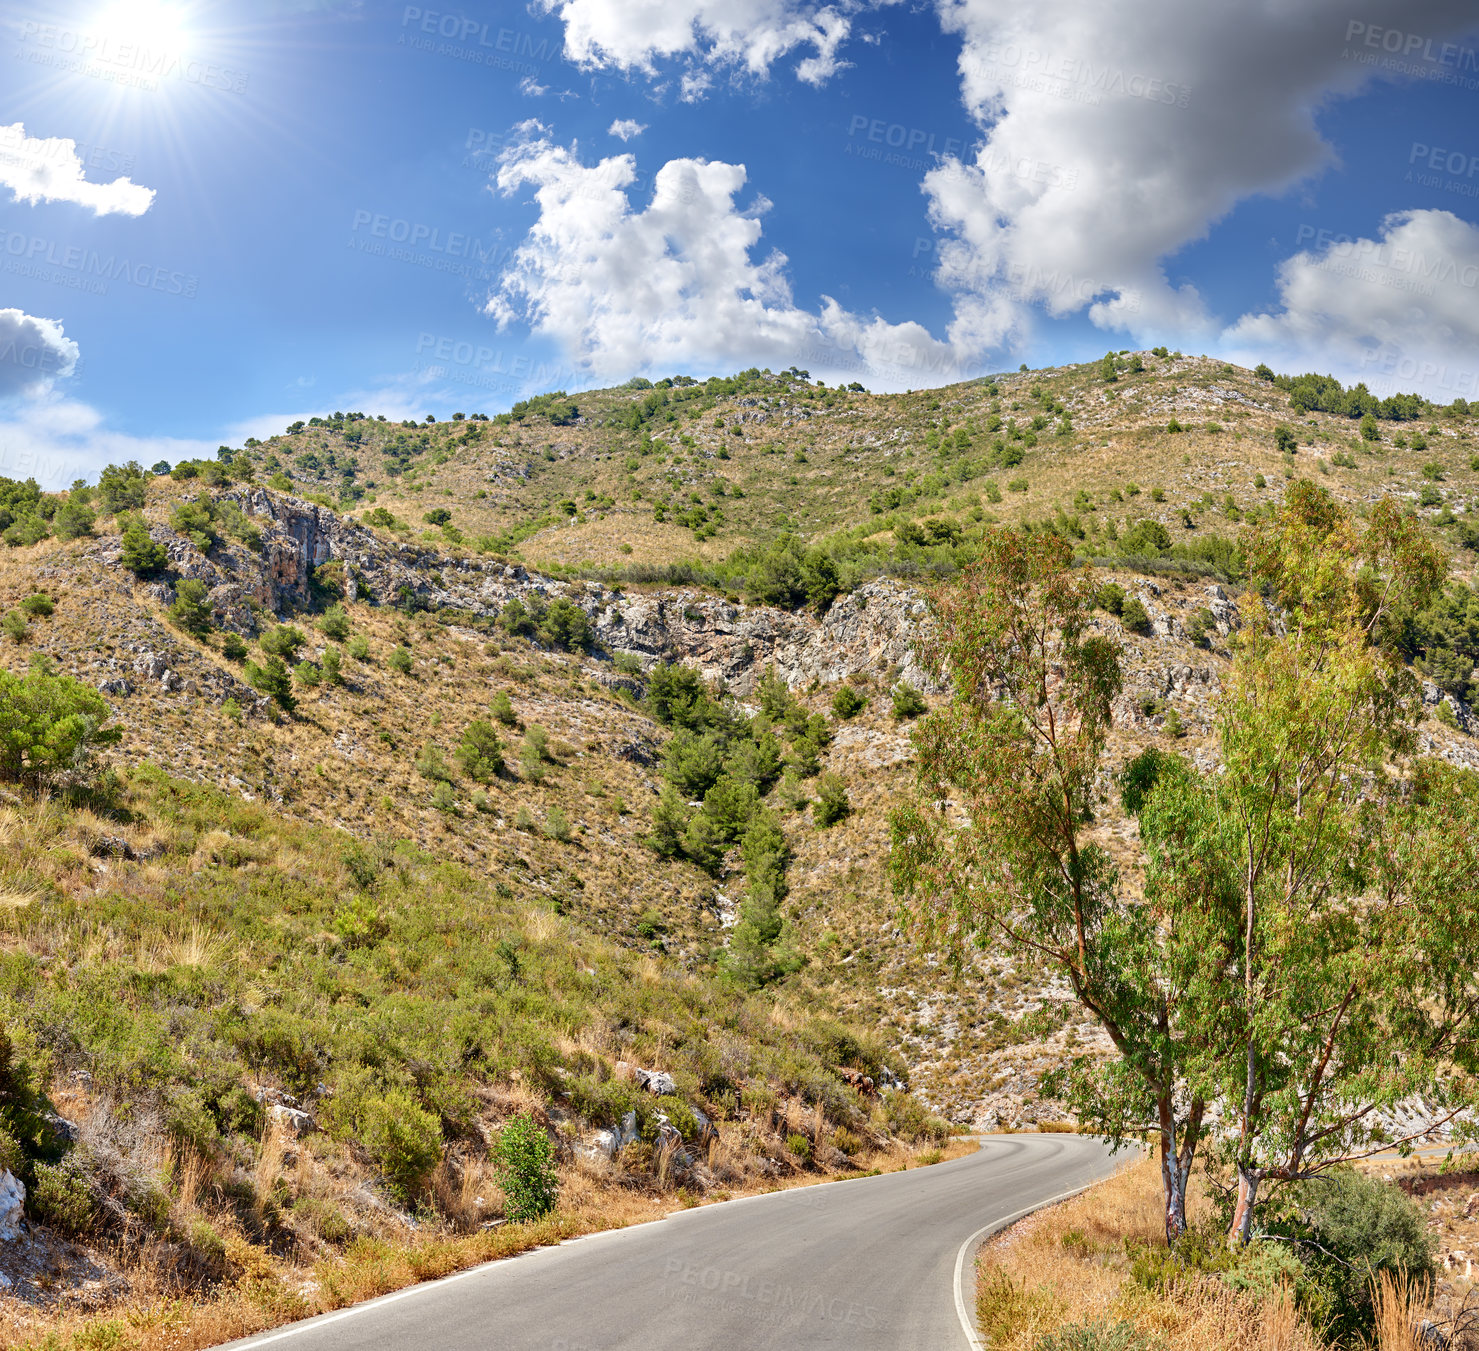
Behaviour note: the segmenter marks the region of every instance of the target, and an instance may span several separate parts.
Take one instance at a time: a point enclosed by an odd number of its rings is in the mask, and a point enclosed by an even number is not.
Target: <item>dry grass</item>
[[[1201,1351],[1317,1351],[1321,1343],[1297,1315],[1288,1292],[1261,1299],[1234,1293],[1218,1282],[1203,1279],[1182,1281],[1167,1294],[1153,1293],[1127,1281],[1126,1244],[1163,1242],[1158,1166],[1149,1156],[1081,1196],[1039,1213],[986,1246],[979,1259],[978,1319],[993,1351],[1033,1351],[1040,1337],[1074,1324],[1124,1322],[1165,1347]]]

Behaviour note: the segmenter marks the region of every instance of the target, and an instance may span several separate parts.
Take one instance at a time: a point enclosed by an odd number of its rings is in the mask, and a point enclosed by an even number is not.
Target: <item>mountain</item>
[[[1475,415],[1161,351],[899,395],[828,389],[797,371],[539,397],[501,415],[413,425],[336,413],[199,463],[108,471],[97,486],[55,495],[0,482],[3,697],[53,699],[61,676],[100,692],[119,735],[94,772],[8,786],[0,814],[7,1117],[1,1160],[31,1186],[33,1265],[54,1264],[98,1306],[186,1288],[240,1330],[273,1317],[241,1293],[252,1270],[279,1292],[314,1263],[355,1263],[355,1239],[413,1255],[439,1235],[442,1269],[490,1252],[499,1210],[489,1148],[519,1111],[531,1112],[562,1155],[562,1233],[759,1186],[901,1162],[960,1126],[1059,1124],[1039,1073],[1099,1035],[1042,973],[989,949],[954,974],[903,927],[886,878],[889,809],[909,786],[911,720],[944,690],[915,657],[930,583],[968,562],[983,530],[1006,526],[1061,532],[1098,572],[1102,630],[1123,644],[1127,684],[1116,708],[1114,764],[1161,740],[1212,767],[1211,709],[1240,616],[1238,530],[1267,516],[1290,478],[1310,475],[1357,511],[1383,492],[1401,495],[1450,546],[1458,578],[1473,575]],[[1439,754],[1479,768],[1470,703],[1479,637],[1479,596],[1463,585],[1406,631],[1432,714],[1422,734]],[[1101,836],[1132,865],[1135,833],[1106,781]]]

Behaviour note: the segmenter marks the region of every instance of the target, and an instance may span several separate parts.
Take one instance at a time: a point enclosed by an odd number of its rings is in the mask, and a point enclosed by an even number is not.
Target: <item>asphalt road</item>
[[[973,1306],[971,1252],[984,1234],[1012,1218],[1107,1175],[1119,1164],[1095,1141],[1066,1134],[987,1137],[975,1155],[906,1172],[782,1192],[684,1211],[657,1222],[591,1236],[493,1263],[233,1344],[237,1351],[268,1346],[285,1351],[694,1351],[710,1348],[801,1351],[832,1347],[855,1351],[963,1351],[974,1344],[961,1321]]]

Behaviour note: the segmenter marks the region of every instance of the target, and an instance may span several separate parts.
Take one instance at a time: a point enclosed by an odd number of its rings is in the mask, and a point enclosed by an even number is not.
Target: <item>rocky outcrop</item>
[[[315,571],[331,561],[341,563],[347,598],[382,605],[407,604],[495,619],[512,600],[567,598],[589,616],[599,650],[611,657],[630,654],[649,666],[661,661],[682,661],[746,696],[770,665],[792,687],[835,682],[859,672],[889,672],[923,689],[933,683],[914,658],[914,642],[927,611],[923,597],[900,583],[879,579],[836,601],[822,615],[744,604],[692,590],[638,593],[591,582],[563,582],[531,573],[521,566],[447,556],[415,544],[390,541],[324,507],[257,487],[220,494],[240,508],[260,536],[259,549],[224,539],[206,556],[187,539],[156,530],[166,542],[175,573],[205,581],[218,626],[250,635],[271,619],[310,601]],[[166,680],[171,673],[151,663],[134,673],[154,681]],[[161,585],[157,599],[166,605],[173,597],[171,587]]]
[[[0,1170],[0,1242],[12,1242],[20,1236],[24,1219],[25,1185],[9,1171]]]

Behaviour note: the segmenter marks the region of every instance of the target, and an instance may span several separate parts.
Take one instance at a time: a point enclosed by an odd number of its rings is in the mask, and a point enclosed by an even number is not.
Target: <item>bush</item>
[[[321,668],[324,681],[329,684],[337,686],[343,684],[342,657],[340,648],[332,647],[327,648],[322,659]]]
[[[1096,595],[1096,602],[1099,607],[1111,614],[1118,616],[1122,613],[1125,597],[1125,591],[1119,585],[1111,582],[1100,587]]]
[[[369,661],[370,653],[368,640],[362,635],[355,635],[349,639],[346,645],[346,650],[349,656],[358,662],[363,663]]]
[[[818,794],[815,806],[815,819],[819,827],[828,828],[845,818],[851,809],[845,783],[840,776],[830,772],[822,775],[818,782]]]
[[[405,646],[397,646],[386,661],[390,669],[401,675],[409,675],[414,667],[410,651]]]
[[[302,631],[291,625],[280,625],[263,634],[260,640],[261,650],[270,656],[281,658],[286,664],[295,661],[298,650],[306,643],[306,637]]]
[[[285,662],[280,656],[270,655],[262,663],[246,662],[244,673],[249,683],[262,694],[274,700],[284,711],[291,712],[296,708],[296,700],[292,692],[292,676]]]
[[[78,1236],[91,1227],[95,1211],[91,1190],[87,1179],[76,1164],[69,1160],[59,1164],[38,1164],[35,1169],[35,1182],[28,1199],[30,1212],[40,1222],[68,1237]]]
[[[1067,1325],[1052,1332],[1039,1335],[1033,1345],[1035,1351],[1148,1351],[1152,1344],[1129,1323],[1098,1319],[1087,1323]]]
[[[152,539],[147,526],[141,517],[133,517],[124,527],[122,533],[121,564],[139,577],[154,575],[163,570],[168,562],[168,556],[166,548]]]
[[[505,1195],[504,1214],[510,1221],[529,1221],[543,1217],[554,1209],[558,1195],[558,1180],[554,1167],[552,1146],[544,1130],[528,1114],[519,1114],[508,1120],[500,1132],[492,1151],[495,1171]]]
[[[572,826],[567,816],[559,806],[552,806],[547,813],[544,828],[544,832],[547,837],[561,843],[568,843],[572,837]]]
[[[197,579],[186,578],[179,581],[176,587],[176,599],[168,608],[168,617],[171,623],[185,632],[199,638],[208,633],[212,626],[213,611],[208,601],[208,592],[204,582]]]
[[[442,1140],[440,1122],[406,1090],[392,1089],[381,1098],[371,1100],[362,1110],[361,1139],[391,1191],[400,1200],[408,1202],[420,1194],[440,1157]]]
[[[102,470],[99,478],[98,491],[99,498],[105,511],[110,514],[140,509],[144,506],[146,477],[142,467],[134,460],[122,466],[110,465]]]
[[[908,683],[901,683],[895,687],[892,693],[892,712],[895,720],[907,720],[922,715],[928,710],[921,692]]]
[[[508,727],[514,727],[517,722],[517,716],[510,697],[507,691],[501,690],[494,695],[491,705],[492,716],[501,724]]]
[[[65,775],[85,772],[95,748],[119,742],[122,729],[105,726],[111,711],[98,691],[67,676],[52,673],[49,664],[40,661],[21,677],[0,669],[0,781],[39,787]]]
[[[350,620],[342,604],[336,603],[329,606],[321,618],[318,627],[329,639],[342,642],[349,637],[351,630]]]
[[[1372,1285],[1382,1274],[1404,1278],[1421,1288],[1431,1283],[1435,1273],[1433,1245],[1422,1209],[1398,1187],[1349,1169],[1341,1169],[1301,1185],[1297,1200],[1312,1243],[1298,1245],[1300,1258],[1309,1274],[1329,1299],[1328,1315],[1334,1332],[1352,1341],[1373,1327]]]
[[[832,709],[835,716],[842,720],[847,720],[857,715],[866,705],[866,699],[851,686],[844,684],[837,691],[832,700]]]
[[[18,610],[11,610],[6,613],[0,623],[0,631],[14,643],[19,644],[27,640],[30,633],[30,627],[25,615]]]
[[[80,538],[91,534],[96,521],[95,513],[84,503],[70,499],[58,509],[53,519],[53,528],[59,540],[67,541]]]
[[[32,618],[49,617],[54,613],[55,605],[51,598],[43,593],[34,593],[23,600],[20,604],[20,609]]]
[[[1150,617],[1142,602],[1137,597],[1128,597],[1124,602],[1120,614],[1121,621],[1127,631],[1142,635],[1150,634],[1151,628]]]
[[[466,728],[456,751],[456,758],[464,773],[475,782],[485,784],[493,782],[505,770],[504,745],[495,729],[486,721],[476,720]]]

